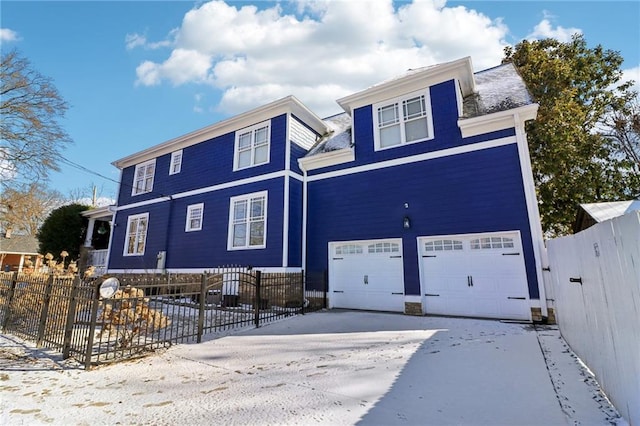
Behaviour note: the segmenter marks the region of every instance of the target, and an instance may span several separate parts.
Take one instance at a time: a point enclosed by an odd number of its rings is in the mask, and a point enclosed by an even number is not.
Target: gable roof
[[[26,235],[19,235],[13,234],[10,238],[6,238],[4,234],[0,236],[0,253],[21,254],[37,255],[39,252],[39,242],[34,236]]]
[[[318,134],[323,134],[327,132],[325,124],[320,118],[295,97],[291,95],[216,123],[212,125],[178,137],[113,162],[112,164],[120,169],[132,166],[184,148],[241,129],[282,114],[289,113],[297,117]]]
[[[601,222],[621,216],[633,211],[640,211],[640,199],[635,200],[619,201],[612,202],[590,203],[580,204],[574,225],[574,234]]]

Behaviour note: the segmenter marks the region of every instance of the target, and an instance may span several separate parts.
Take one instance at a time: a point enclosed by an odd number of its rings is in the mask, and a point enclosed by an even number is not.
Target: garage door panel
[[[478,235],[461,235],[449,237],[425,237],[419,238],[421,261],[421,277],[426,313],[494,318],[530,319],[527,281],[519,234],[515,232]],[[438,298],[426,296],[430,294],[439,294]]]
[[[338,308],[375,310],[404,312],[404,297],[403,264],[400,241],[392,240],[378,240],[376,241],[360,241],[344,243],[331,243],[329,249],[332,256],[330,266],[330,280],[331,306]]]

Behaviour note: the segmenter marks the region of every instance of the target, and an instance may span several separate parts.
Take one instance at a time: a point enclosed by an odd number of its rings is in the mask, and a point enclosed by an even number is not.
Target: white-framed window
[[[429,241],[425,243],[425,251],[429,252],[436,251],[458,251],[463,250],[463,242],[459,240],[453,240],[446,239],[442,240]]]
[[[140,164],[136,165],[134,175],[134,182],[132,190],[132,195],[137,195],[145,193],[151,192],[153,188],[154,177],[156,161],[157,160],[153,159]]]
[[[187,206],[187,211],[185,228],[185,232],[198,231],[202,229],[203,216],[204,208],[204,203],[200,203]]]
[[[268,163],[270,156],[270,120],[238,131],[237,130],[235,138],[234,161],[234,170],[239,170]]]
[[[399,244],[395,243],[383,242],[385,243],[377,243],[368,245],[368,253],[399,253]]]
[[[129,256],[144,255],[145,250],[148,225],[148,220],[149,214],[147,213],[133,215],[128,217],[127,226],[126,238],[124,250],[124,256]]]
[[[422,92],[417,92],[398,98],[373,105],[373,113],[375,150],[381,150],[417,142],[433,139],[433,128],[429,90]]]
[[[266,247],[267,204],[267,191],[260,192],[233,197],[230,200],[228,250],[247,249],[257,249]]]
[[[351,244],[345,244],[336,247],[335,250],[336,255],[349,254],[361,254],[363,253],[363,249],[361,245]]]
[[[505,237],[485,237],[471,240],[470,245],[472,250],[502,249],[503,248],[514,248],[514,242],[513,238]]]
[[[183,155],[183,151],[179,149],[179,151],[172,152],[171,156],[170,163],[169,175],[177,174],[180,173],[181,169],[182,159]]]

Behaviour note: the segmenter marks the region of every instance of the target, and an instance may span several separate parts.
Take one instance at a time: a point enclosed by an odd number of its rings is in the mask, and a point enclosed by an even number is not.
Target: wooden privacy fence
[[[0,273],[0,323],[3,331],[36,342],[38,346],[51,348],[63,352],[63,358],[73,357],[86,367],[140,356],[155,349],[177,343],[194,341],[201,342],[203,335],[236,327],[255,326],[287,316],[300,314],[325,307],[325,294],[316,292],[310,297],[304,293],[304,273],[267,273],[240,267],[223,267],[202,274],[124,275],[110,275],[119,282],[119,289],[113,288],[111,294],[99,291],[107,276],[91,281],[83,281],[77,276],[65,276]]]

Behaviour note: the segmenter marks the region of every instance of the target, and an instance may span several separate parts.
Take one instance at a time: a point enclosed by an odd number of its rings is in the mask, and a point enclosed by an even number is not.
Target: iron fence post
[[[44,337],[48,315],[49,308],[52,289],[54,281],[54,275],[50,274],[46,285],[43,303],[40,316],[36,343],[37,347],[40,347],[42,343]]]
[[[76,275],[73,281],[72,291],[71,292],[65,327],[63,342],[63,359],[67,359],[70,357],[69,352],[70,354],[71,339],[75,323],[77,303],[77,300],[81,282],[79,275]]]
[[[11,306],[15,292],[15,288],[17,284],[18,278],[18,273],[16,270],[13,275],[11,282],[4,309],[4,317],[2,325],[2,330],[5,331],[10,317],[11,310]]]
[[[85,361],[84,365],[86,370],[89,370],[91,366],[91,360],[93,352],[93,347],[97,322],[98,311],[100,302],[99,291],[100,286],[103,280],[99,280],[97,284],[94,287],[94,291],[92,299],[92,303],[91,312],[89,334],[87,340],[87,346],[85,352]]]
[[[204,313],[206,298],[207,274],[203,272],[201,279],[200,293],[199,302],[198,330],[197,339],[197,343],[201,343],[204,330]]]
[[[254,313],[255,317],[254,320],[255,326],[258,327],[260,326],[260,315],[261,293],[261,271],[257,270],[255,272],[255,292]]]

